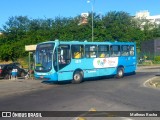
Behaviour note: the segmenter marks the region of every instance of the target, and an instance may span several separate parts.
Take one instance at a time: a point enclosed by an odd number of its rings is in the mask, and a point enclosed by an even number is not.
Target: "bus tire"
[[[116,78],[119,78],[117,79],[122,78],[124,77],[124,68],[122,67],[118,67],[117,70]]]
[[[73,75],[73,78],[72,83],[74,84],[78,84],[82,82],[83,77],[81,72],[80,71],[76,71]]]

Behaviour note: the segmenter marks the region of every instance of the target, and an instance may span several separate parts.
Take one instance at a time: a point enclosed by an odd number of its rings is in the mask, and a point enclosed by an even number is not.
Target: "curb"
[[[147,80],[147,81],[144,82],[144,86],[146,87],[150,87],[158,89],[160,89],[160,77],[158,76],[156,76],[152,78]]]
[[[151,81],[149,81],[149,84],[154,87],[156,88],[160,88],[159,82]]]

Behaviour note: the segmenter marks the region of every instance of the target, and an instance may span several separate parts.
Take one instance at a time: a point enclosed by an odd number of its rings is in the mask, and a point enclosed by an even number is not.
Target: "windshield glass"
[[[37,46],[36,53],[35,67],[35,71],[43,72],[47,72],[51,70],[52,68],[53,59],[52,55],[53,55],[54,44],[52,43],[45,43],[47,44],[42,44]]]

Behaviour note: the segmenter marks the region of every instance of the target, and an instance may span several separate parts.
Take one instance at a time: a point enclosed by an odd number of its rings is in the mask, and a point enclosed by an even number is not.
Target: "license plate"
[[[40,78],[44,78],[44,76],[40,76]]]

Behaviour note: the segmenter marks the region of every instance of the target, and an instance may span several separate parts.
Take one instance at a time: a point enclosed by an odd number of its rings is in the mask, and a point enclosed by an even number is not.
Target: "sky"
[[[10,17],[19,16],[26,16],[31,19],[42,19],[60,17],[74,17],[81,14],[82,13],[90,12],[92,11],[92,7],[94,8],[94,12],[98,13],[96,14],[104,15],[108,12],[113,11],[123,11],[128,13],[133,16],[137,13],[136,12],[144,10],[148,10],[150,13],[150,15],[160,15],[160,0],[90,0],[90,3],[87,2],[87,0],[0,0],[0,29],[7,22]]]

